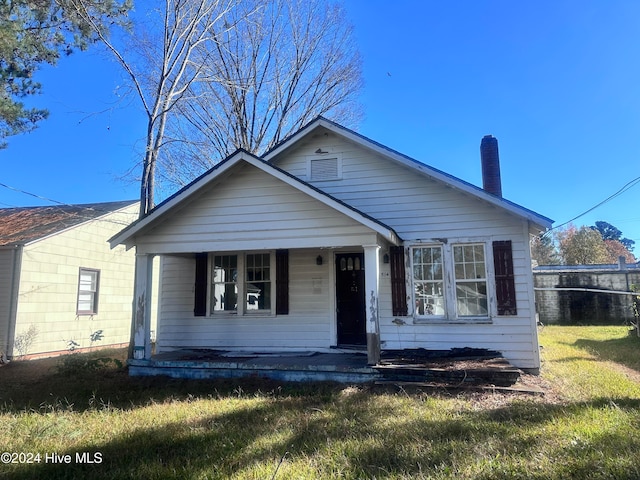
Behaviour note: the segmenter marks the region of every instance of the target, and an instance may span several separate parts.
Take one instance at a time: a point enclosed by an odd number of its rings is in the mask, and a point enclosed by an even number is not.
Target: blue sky
[[[504,197],[550,218],[560,224],[591,208],[640,175],[640,1],[550,1],[530,2],[488,1],[422,1],[350,0],[345,3],[363,59],[365,86],[361,98],[366,116],[357,131],[387,146],[476,185],[481,185],[479,147],[482,136],[489,134],[498,137]],[[91,51],[62,59],[57,67],[44,69],[38,74],[46,92],[36,102],[50,109],[50,117],[33,133],[9,139],[9,148],[0,152],[0,183],[65,203],[87,203],[138,198],[138,184],[130,177],[123,179],[132,168],[137,174],[145,128],[144,117],[135,97],[124,96],[122,74],[108,58]],[[607,220],[640,245],[640,184],[573,223],[591,225],[597,220]],[[0,187],[0,207],[45,204],[40,199]]]

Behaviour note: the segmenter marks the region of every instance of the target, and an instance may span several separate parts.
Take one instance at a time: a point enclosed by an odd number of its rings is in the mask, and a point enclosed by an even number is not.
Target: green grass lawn
[[[16,362],[0,368],[0,451],[40,454],[38,464],[0,464],[0,474],[10,478],[175,479],[231,478],[236,479],[380,478],[479,479],[640,479],[640,339],[629,335],[626,327],[545,327],[540,333],[543,361],[541,378],[532,380],[548,389],[545,397],[496,393],[479,393],[322,384],[285,384],[263,381],[185,381],[160,378],[129,378],[116,361],[97,361],[96,357],[76,356],[71,360]],[[69,464],[52,463],[70,458]]]

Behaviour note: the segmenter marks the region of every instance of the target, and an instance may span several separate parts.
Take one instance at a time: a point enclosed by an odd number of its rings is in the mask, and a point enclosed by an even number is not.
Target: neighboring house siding
[[[332,264],[325,251],[311,249],[307,250],[291,250],[289,258],[290,287],[289,291],[290,309],[288,315],[243,316],[224,314],[207,315],[203,317],[196,317],[193,313],[194,304],[193,283],[195,276],[195,261],[194,257],[164,256],[162,260],[162,279],[158,342],[157,347],[158,352],[184,347],[233,349],[237,348],[276,349],[302,349],[329,348],[332,344],[334,318],[332,310],[334,291],[329,281]],[[316,265],[317,255],[325,255],[325,262],[320,266]]]
[[[195,201],[188,205],[143,238],[138,245],[138,252],[151,251],[161,253],[197,252],[206,251],[213,245],[220,250],[240,250],[326,246],[328,240],[337,246],[348,244],[360,244],[375,240],[375,233],[363,225],[252,166],[248,165],[235,172],[233,182],[221,182],[215,185]]]
[[[307,181],[307,160],[318,156],[313,152],[319,148],[332,154],[339,154],[342,162],[342,176],[341,180],[310,182],[319,188],[383,222],[393,228],[404,241],[406,246],[422,242],[445,241],[449,243],[480,242],[486,244],[487,268],[490,283],[494,282],[491,246],[493,241],[508,240],[512,241],[517,309],[517,316],[493,316],[489,324],[452,323],[448,322],[415,323],[412,316],[413,310],[409,304],[409,316],[401,319],[406,323],[397,325],[392,314],[389,265],[382,265],[380,300],[380,329],[383,349],[417,348],[444,349],[465,346],[481,346],[502,351],[506,357],[523,368],[537,368],[539,361],[535,329],[532,339],[532,323],[534,316],[533,287],[531,277],[529,246],[529,226],[526,221],[417,173],[368,151],[348,141],[339,140],[331,134],[312,144],[288,153],[287,157],[275,160],[278,167]],[[491,304],[491,312],[496,312],[495,302]],[[411,283],[406,292],[411,296]]]
[[[33,324],[37,334],[27,354],[33,354],[63,351],[69,348],[71,340],[77,344],[77,348],[125,343],[129,342],[134,269],[134,252],[120,247],[111,250],[106,240],[135,218],[137,205],[100,218],[24,246],[16,322],[16,336],[25,333]],[[93,315],[76,315],[79,268],[99,269],[98,313]],[[102,329],[102,339],[92,343],[89,336]]]
[[[10,329],[12,313],[11,302],[12,304],[12,294],[14,287],[14,275],[15,257],[17,250],[16,248],[0,248],[0,356],[5,356],[9,354],[6,350],[8,346],[8,338],[10,334]]]

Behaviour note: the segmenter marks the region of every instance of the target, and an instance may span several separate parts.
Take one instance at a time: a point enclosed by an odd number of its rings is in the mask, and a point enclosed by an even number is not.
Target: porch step
[[[381,373],[385,381],[431,383],[449,386],[493,386],[508,387],[516,383],[522,372],[510,364],[497,352],[486,350],[464,348],[445,351],[432,351],[422,350],[387,352],[383,354],[380,363],[374,368]]]

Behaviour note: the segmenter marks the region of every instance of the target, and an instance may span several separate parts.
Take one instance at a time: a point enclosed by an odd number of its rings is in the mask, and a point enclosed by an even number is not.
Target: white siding
[[[15,332],[16,336],[24,333],[33,325],[36,329],[37,335],[27,355],[66,351],[69,341],[77,342],[79,348],[128,343],[130,331],[134,265],[134,251],[128,252],[121,246],[111,250],[106,240],[136,218],[137,205],[97,219],[25,246],[23,250]],[[94,315],[76,315],[79,271],[80,267],[100,270],[98,312]],[[94,343],[90,341],[91,334],[102,329],[103,339]]]
[[[487,245],[487,264],[491,279],[493,275],[491,243],[497,240],[512,240],[518,316],[499,317],[494,315],[486,324],[454,323],[415,323],[411,309],[402,326],[393,322],[388,264],[382,266],[380,289],[380,326],[383,349],[417,348],[446,349],[457,347],[475,347],[499,350],[514,364],[523,368],[539,368],[539,363],[528,240],[529,226],[525,220],[480,200],[471,195],[440,183],[328,131],[328,135],[315,135],[312,143],[305,143],[273,161],[277,166],[307,181],[307,162],[318,148],[342,157],[341,180],[310,183],[393,228],[407,245],[423,242],[444,241],[450,243],[482,242]],[[409,282],[407,294],[411,295]]]
[[[249,250],[276,248],[321,247],[361,244],[375,241],[377,235],[370,229],[277,179],[252,166],[246,164],[235,169],[231,177],[222,179],[205,193],[176,212],[138,241],[138,251],[142,253],[180,253],[206,251]]]
[[[195,262],[194,257],[164,256],[162,261],[161,302],[158,324],[157,352],[180,348],[204,348],[256,350],[308,350],[328,348],[334,343],[334,316],[330,307],[333,303],[334,288],[329,284],[331,263],[326,251],[311,249],[290,251],[289,259],[290,277],[290,307],[288,315],[244,316],[224,314],[194,317],[194,296]],[[324,255],[326,261],[320,266],[316,265],[317,255]]]
[[[522,220],[472,196],[433,180],[412,169],[400,165],[333,134],[318,137],[318,141],[289,153],[287,157],[275,160],[277,166],[295,175],[391,227],[405,240],[423,239],[441,237],[460,237],[483,236],[494,234],[505,235],[522,235]],[[314,182],[307,179],[306,168],[308,159],[315,156],[313,152],[319,148],[331,152],[340,152],[342,160],[342,180]]]

